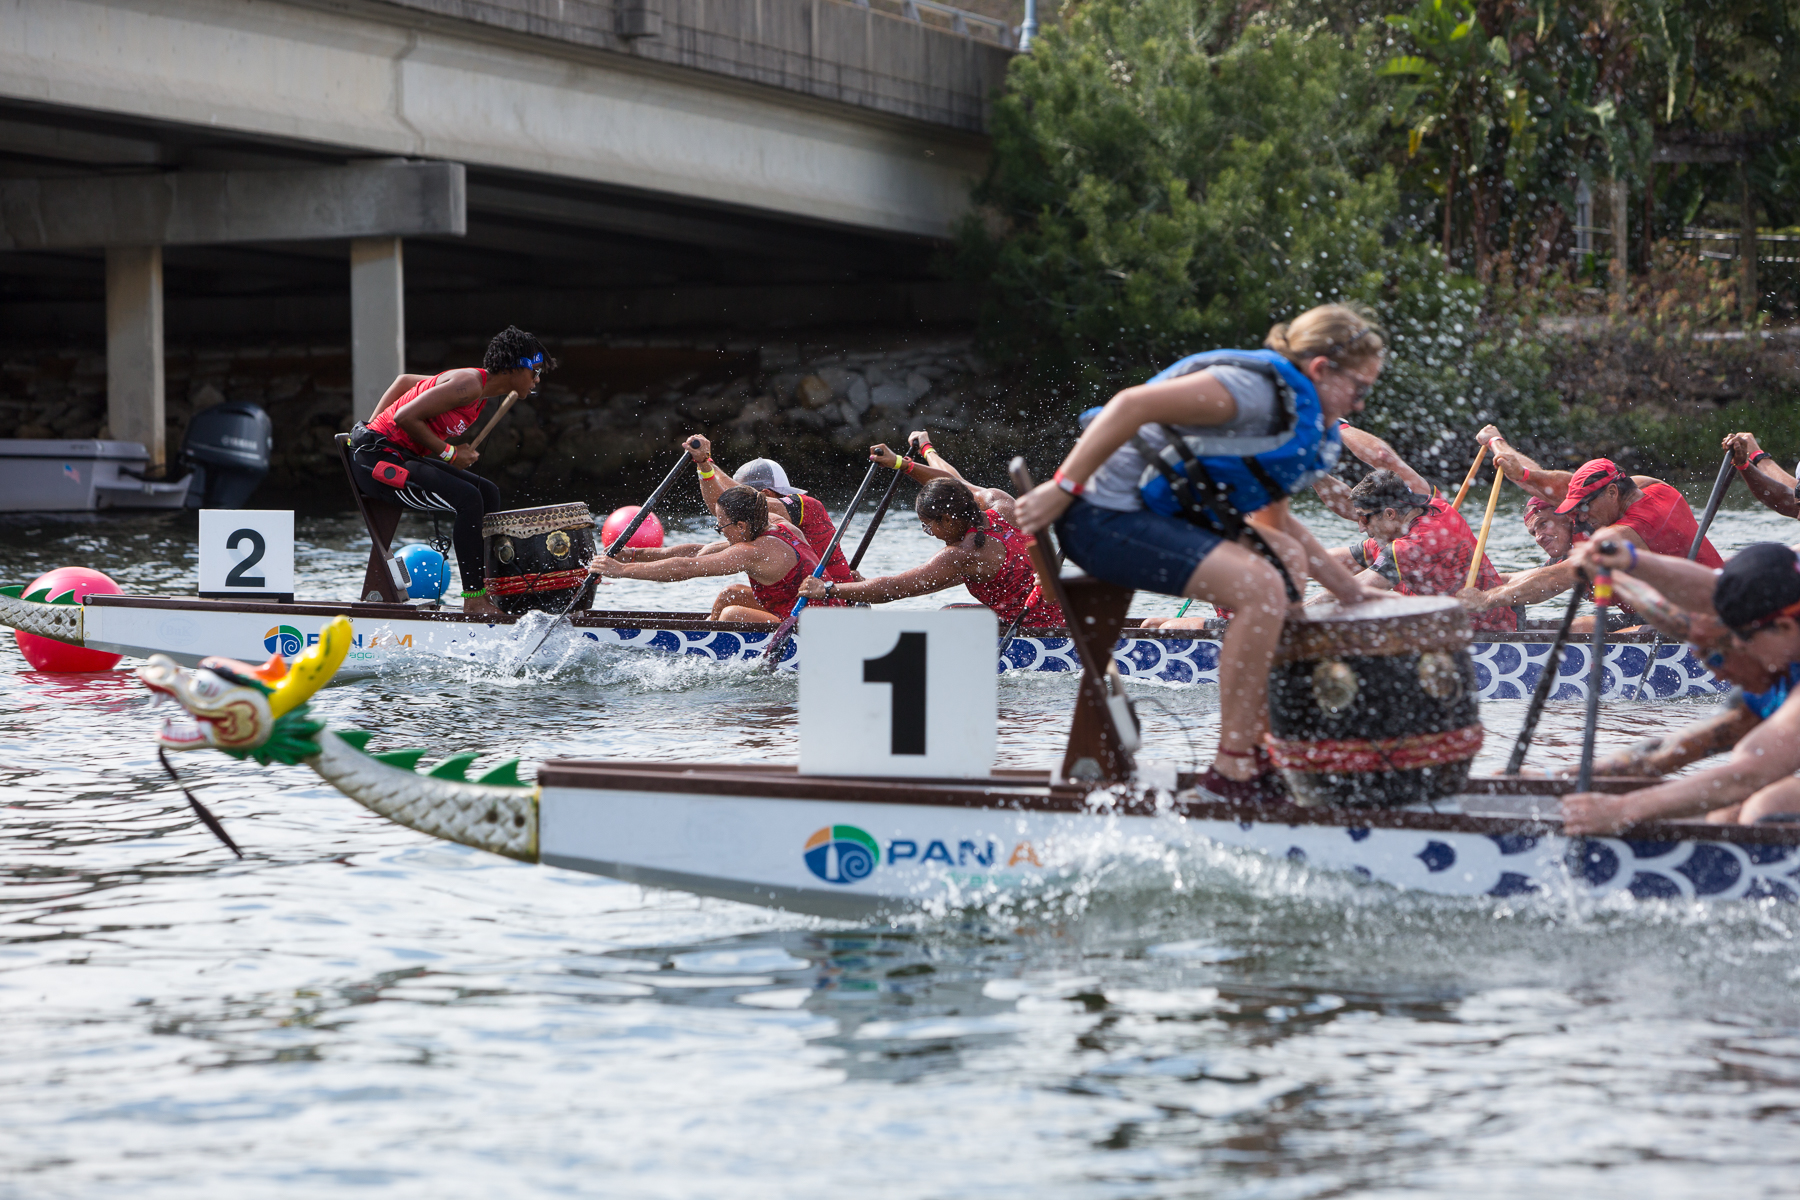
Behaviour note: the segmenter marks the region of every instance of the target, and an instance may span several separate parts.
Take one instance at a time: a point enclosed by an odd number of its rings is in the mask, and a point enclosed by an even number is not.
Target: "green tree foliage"
[[[1375,33],[1348,40],[1324,25],[1296,29],[1190,0],[1087,0],[1014,63],[994,117],[994,162],[960,238],[960,265],[983,290],[989,343],[1037,389],[1067,396],[1075,407],[1097,402],[1187,353],[1210,348],[1258,345],[1270,325],[1324,301],[1349,300],[1371,305],[1390,332],[1396,352],[1371,405],[1370,426],[1397,434],[1412,454],[1463,459],[1460,436],[1484,419],[1546,416],[1541,368],[1532,350],[1507,332],[1482,329],[1475,281],[1446,273],[1435,247],[1404,221],[1396,173],[1386,161],[1391,81],[1377,75]]]

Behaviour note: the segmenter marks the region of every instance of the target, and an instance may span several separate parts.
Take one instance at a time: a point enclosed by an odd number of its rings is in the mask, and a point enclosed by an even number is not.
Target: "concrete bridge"
[[[17,337],[107,336],[111,432],[162,451],[161,347],[164,336],[351,335],[359,414],[403,366],[407,328],[451,335],[488,331],[507,320],[556,332],[772,326],[961,315],[953,290],[932,278],[928,258],[950,233],[986,160],[986,109],[1012,51],[1005,25],[931,5],[833,0],[0,0],[0,322]]]

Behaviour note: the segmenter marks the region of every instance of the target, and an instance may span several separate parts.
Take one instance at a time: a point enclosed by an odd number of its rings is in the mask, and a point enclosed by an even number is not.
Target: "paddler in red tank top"
[[[745,573],[750,583],[725,589],[716,599],[710,620],[775,623],[789,615],[803,579],[817,566],[818,560],[797,530],[773,525],[763,498],[753,489],[740,486],[727,489],[717,497],[718,529],[725,541],[705,546],[690,544],[651,549],[625,549],[617,560],[600,554],[589,564],[589,572],[603,577],[668,582]],[[738,593],[748,593],[748,603],[738,599]]]
[[[1629,475],[1610,459],[1592,459],[1573,471],[1546,470],[1507,444],[1491,424],[1478,433],[1478,440],[1489,444],[1495,466],[1530,494],[1549,500],[1556,515],[1572,518],[1577,531],[1594,541],[1623,540],[1644,551],[1685,558],[1699,527],[1690,506],[1678,490],[1654,477]],[[1498,607],[1538,603],[1567,591],[1577,583],[1576,567],[1568,560],[1516,574],[1497,588],[1465,588],[1458,596],[1472,612],[1479,613]],[[1696,560],[1701,566],[1718,569],[1724,561],[1708,540],[1702,540]]]
[[[555,366],[533,334],[510,326],[488,343],[481,368],[456,368],[431,376],[401,374],[387,390],[369,420],[351,430],[352,466],[358,489],[373,499],[424,512],[455,514],[452,536],[466,613],[501,616],[501,611],[487,596],[481,527],[486,514],[500,509],[501,497],[495,484],[470,470],[480,455],[472,447],[451,442],[470,431],[487,400],[514,392],[531,394],[542,372]]]
[[[1023,614],[1022,628],[1059,627],[1065,623],[1061,610],[1040,592],[1027,552],[1029,538],[1006,519],[1014,503],[1009,495],[985,489],[990,506],[984,513],[973,489],[947,472],[955,470],[946,464],[935,468],[912,467],[915,476],[929,470],[939,475],[925,484],[915,506],[925,532],[945,543],[945,548],[925,563],[895,575],[849,583],[832,583],[818,578],[802,581],[801,592],[810,602],[832,600],[875,604],[942,591],[960,584],[995,613],[1001,625],[1008,628]],[[871,458],[905,470],[905,459],[879,444],[871,449]]]

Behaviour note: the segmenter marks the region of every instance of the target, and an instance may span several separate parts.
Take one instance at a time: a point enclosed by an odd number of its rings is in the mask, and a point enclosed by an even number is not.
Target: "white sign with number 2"
[[[985,607],[926,611],[808,607],[800,616],[800,774],[956,778],[984,778],[992,773],[996,753],[998,621]]]
[[[202,510],[199,514],[199,593],[202,597],[291,598],[294,592],[294,513],[290,510]]]

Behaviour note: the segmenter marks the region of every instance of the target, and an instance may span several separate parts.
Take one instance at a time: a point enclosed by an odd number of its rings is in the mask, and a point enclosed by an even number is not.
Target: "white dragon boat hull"
[[[698,764],[690,767],[551,760],[539,770],[539,862],[640,883],[831,917],[854,918],[905,909],[973,906],[1126,876],[1141,865],[1155,869],[1207,845],[1243,849],[1404,889],[1451,896],[1573,895],[1597,899],[1617,892],[1648,899],[1800,898],[1800,831],[1791,826],[1749,827],[1667,822],[1610,838],[1565,837],[1554,815],[1562,783],[1482,778],[1434,811],[1321,809],[1288,805],[1240,807],[1190,791],[1151,793],[1160,799],[1120,800],[1114,793],[1051,785],[1047,773],[1016,772],[984,780],[919,782],[795,775],[793,768]]]
[[[35,603],[0,594],[0,624],[135,658],[162,654],[191,667],[210,654],[255,661],[276,652],[292,659],[317,639],[319,627],[335,615],[349,616],[356,630],[343,673],[354,676],[380,673],[395,656],[412,653],[479,662],[504,661],[518,634],[515,620],[468,617],[458,610],[433,610],[381,603],[231,602],[162,597],[94,596],[81,605]],[[725,664],[758,661],[773,630],[769,626],[710,622],[695,613],[610,611],[577,613],[571,619],[572,634],[597,646],[677,654]],[[1635,636],[1608,643],[1602,697],[1634,696],[1648,656],[1654,649],[1657,661],[1644,687],[1644,698],[1672,699],[1711,696],[1727,690],[1687,647]],[[1217,683],[1219,642],[1212,636],[1127,628],[1113,650],[1123,676],[1178,687]],[[1528,699],[1550,655],[1547,633],[1500,634],[1471,644],[1479,700]],[[1080,673],[1072,640],[1059,630],[1027,630],[996,656],[997,671]],[[1565,648],[1553,701],[1583,701],[1589,689],[1590,646],[1572,641]],[[782,669],[797,669],[804,638],[795,635],[783,653]]]

